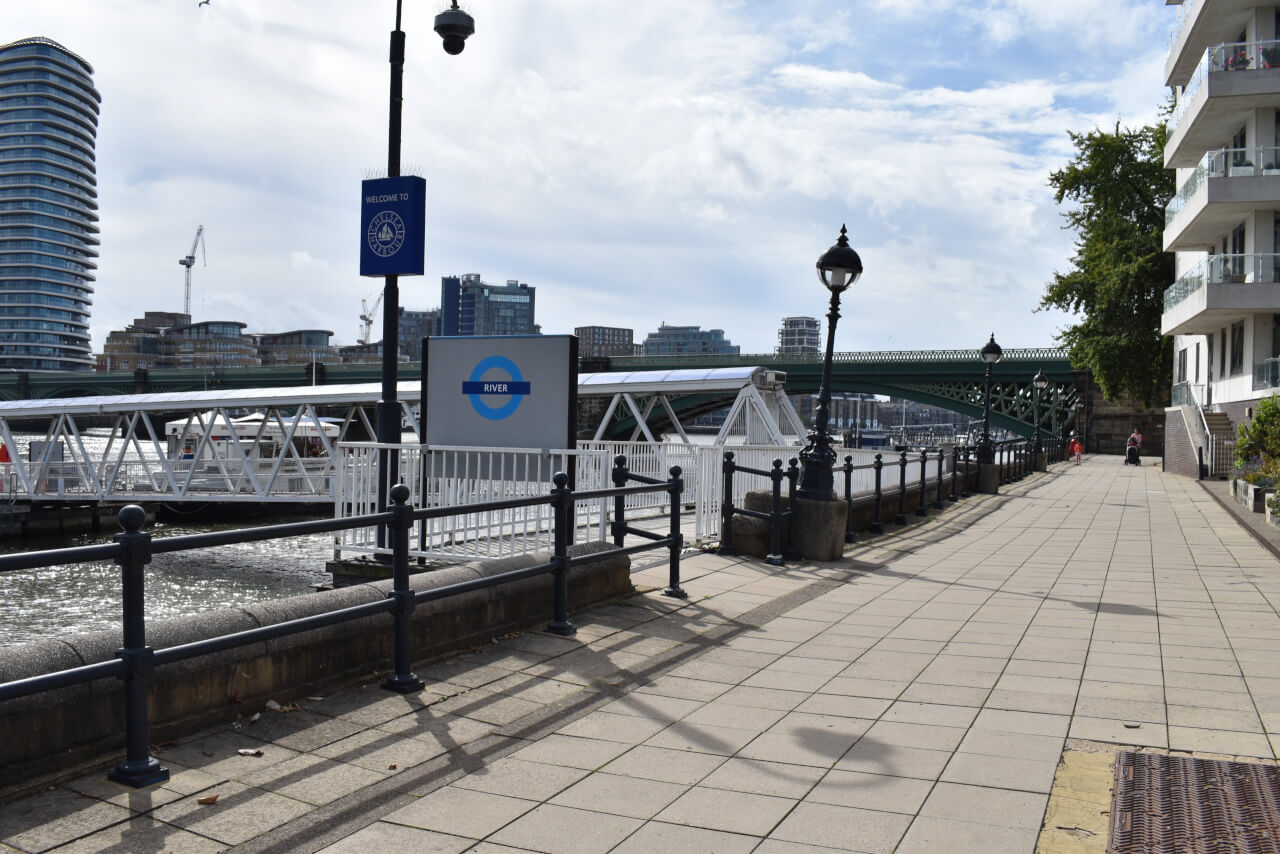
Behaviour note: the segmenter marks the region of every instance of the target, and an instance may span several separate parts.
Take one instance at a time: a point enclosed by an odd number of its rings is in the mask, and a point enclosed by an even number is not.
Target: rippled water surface
[[[323,567],[332,554],[331,535],[318,535],[205,549],[193,552],[155,555],[147,568],[145,590],[147,620],[157,620],[311,592],[313,585],[330,580]],[[0,647],[25,643],[35,639],[67,633],[119,627],[121,618],[120,569],[115,563],[98,562],[0,574]],[[110,542],[114,532],[103,531],[55,538],[0,540],[0,554]],[[228,524],[158,523],[148,527],[156,538],[245,526]],[[274,524],[298,519],[273,518],[263,523]]]
[[[317,535],[154,556],[146,571],[146,619],[158,620],[311,592],[314,585],[330,580],[323,566],[332,556],[332,535]],[[69,633],[110,628],[119,630],[121,617],[120,568],[113,563],[99,562],[0,574],[0,647],[18,645],[35,639]],[[46,537],[0,540],[0,554],[111,542],[116,529]],[[265,519],[225,523],[172,522],[149,525],[148,529],[156,538],[299,520],[273,516]],[[84,432],[83,441],[91,453],[101,453],[110,431],[95,428]],[[43,438],[35,434],[16,434],[19,453],[26,455],[29,440]]]

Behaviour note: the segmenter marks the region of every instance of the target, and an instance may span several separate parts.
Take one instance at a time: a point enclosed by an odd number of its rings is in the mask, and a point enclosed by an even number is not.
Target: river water
[[[146,619],[158,620],[311,592],[314,585],[330,580],[323,567],[333,554],[332,534],[317,535],[154,556],[145,573]],[[120,568],[113,563],[96,562],[0,574],[0,648],[63,634],[109,628],[119,630],[122,609]],[[0,540],[0,554],[111,542],[115,529],[56,536]],[[147,529],[156,537],[167,537],[258,524],[274,524],[299,520],[276,517],[263,521],[222,523],[176,522],[152,524]],[[105,444],[106,431],[90,431],[86,445]],[[43,436],[15,436],[24,455],[26,441]]]

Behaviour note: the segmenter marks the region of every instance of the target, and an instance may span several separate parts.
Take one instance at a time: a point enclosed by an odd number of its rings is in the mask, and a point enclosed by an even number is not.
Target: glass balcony
[[[1280,175],[1280,148],[1271,146],[1254,148],[1226,148],[1206,153],[1192,173],[1183,183],[1174,197],[1166,206],[1165,227],[1170,228],[1177,215],[1209,178],[1266,175]]]
[[[1253,387],[1255,391],[1280,387],[1280,357],[1271,357],[1255,363],[1253,374]]]
[[[1264,69],[1280,69],[1280,41],[1271,41],[1226,43],[1208,48],[1181,94],[1169,121],[1170,134],[1177,128],[1189,105],[1202,85],[1207,81],[1209,73],[1224,71],[1240,71]]]
[[[1170,35],[1170,42],[1171,46],[1176,43],[1186,21],[1192,11],[1201,4],[1202,0],[1184,0],[1180,6],[1176,21]]]
[[[1174,383],[1171,392],[1171,406],[1200,406],[1199,401],[1205,400],[1205,386],[1201,384],[1195,384],[1187,382]]]
[[[1231,254],[1210,256],[1183,275],[1164,292],[1164,311],[1167,312],[1208,284],[1227,284],[1280,282],[1280,253],[1260,253],[1256,254]]]

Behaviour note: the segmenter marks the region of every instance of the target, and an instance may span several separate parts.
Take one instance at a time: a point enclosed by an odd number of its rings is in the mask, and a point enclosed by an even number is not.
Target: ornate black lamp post
[[[831,293],[828,321],[828,333],[818,405],[815,416],[814,428],[808,437],[809,443],[800,453],[801,471],[797,492],[800,497],[819,500],[834,500],[836,496],[833,487],[833,467],[837,459],[828,430],[831,395],[831,380],[835,330],[838,319],[840,295],[857,281],[863,270],[862,263],[857,253],[849,246],[846,229],[844,225],[836,243],[817,260],[816,266],[820,281]]]
[[[1040,399],[1042,391],[1048,386],[1048,379],[1038,370],[1032,381],[1034,392],[1033,416],[1035,424],[1033,447],[1038,467],[1038,458],[1042,450],[1040,415]]]
[[[985,388],[982,435],[977,447],[977,460],[980,465],[995,463],[995,453],[994,444],[990,435],[990,419],[992,372],[993,367],[1000,359],[1002,355],[1002,350],[994,340],[994,334],[992,334],[988,343],[983,346],[979,352],[980,356],[985,363]]]
[[[384,286],[381,373],[381,397],[376,406],[376,437],[379,445],[399,444],[401,419],[397,399],[398,360],[399,354],[398,275],[387,275]],[[390,47],[391,78],[390,82],[387,177],[400,177],[401,146],[403,70],[405,55],[405,34],[401,29],[401,14],[402,0],[396,0],[395,30],[391,32]],[[466,38],[474,33],[474,20],[453,1],[452,6],[435,17],[434,28],[443,40],[444,51],[454,56],[462,52]],[[398,470],[398,453],[385,448],[378,453],[377,506],[386,509],[388,489]],[[385,545],[386,528],[379,528],[378,546]]]

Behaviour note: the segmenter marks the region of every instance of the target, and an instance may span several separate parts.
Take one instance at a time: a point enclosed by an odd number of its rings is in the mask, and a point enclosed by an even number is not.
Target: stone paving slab
[[[1272,654],[1280,635],[1280,561],[1198,483],[1094,456],[962,502],[916,526],[852,546],[840,562],[775,568],[747,558],[700,554],[684,560],[685,603],[663,598],[667,568],[656,562],[633,573],[640,592],[626,601],[577,617],[579,636],[567,639],[530,631],[419,671],[429,685],[415,696],[387,695],[374,682],[183,740],[158,754],[175,775],[165,784],[135,793],[93,775],[0,806],[0,851],[353,851],[592,852],[1021,852],[1073,850],[1106,809],[1106,783],[1077,772],[1072,745],[1087,741],[1098,756],[1133,746],[1274,761],[1280,736],[1280,669]],[[260,747],[263,756],[239,756],[239,747]],[[1069,791],[1049,802],[1055,779]]]

